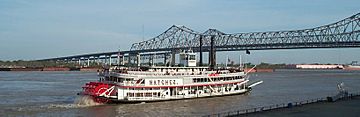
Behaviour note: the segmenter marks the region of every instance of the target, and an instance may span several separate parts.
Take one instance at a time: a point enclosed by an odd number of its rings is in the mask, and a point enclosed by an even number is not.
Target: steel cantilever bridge
[[[360,47],[360,13],[354,15],[337,22],[330,24],[313,28],[299,30],[281,31],[257,32],[228,34],[215,29],[210,29],[202,33],[193,30],[184,26],[176,26],[174,25],[163,33],[149,40],[133,44],[129,51],[119,51],[99,53],[72,56],[44,59],[42,60],[56,60],[75,61],[103,59],[110,58],[109,62],[112,63],[111,58],[118,58],[120,62],[119,53],[120,53],[122,57],[128,56],[128,61],[131,61],[134,56],[139,55],[146,58],[153,58],[154,53],[157,57],[161,57],[166,59],[169,54],[179,52],[179,50],[191,49],[196,52],[210,52],[211,40],[213,41],[215,51],[228,51],[251,50],[285,49],[319,48],[337,48]]]

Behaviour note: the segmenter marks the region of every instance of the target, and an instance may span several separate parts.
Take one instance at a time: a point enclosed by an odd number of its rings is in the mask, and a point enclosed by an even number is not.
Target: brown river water
[[[207,98],[158,102],[150,103],[128,104],[108,104],[104,105],[94,103],[86,97],[77,96],[76,94],[81,91],[81,86],[87,82],[99,80],[95,72],[78,72],[74,71],[66,72],[0,72],[0,117],[11,116],[63,116],[67,117],[72,116],[142,116],[201,116],[224,112],[252,108],[262,106],[272,105],[325,97],[337,94],[337,84],[343,82],[348,91],[356,93],[360,92],[360,71],[330,70],[276,70],[275,72],[269,73],[252,73],[250,77],[250,81],[264,80],[264,83],[257,86],[249,93],[241,95]]]

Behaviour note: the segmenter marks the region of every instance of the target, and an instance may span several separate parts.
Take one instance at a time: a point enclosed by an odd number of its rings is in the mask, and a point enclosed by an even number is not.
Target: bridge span
[[[178,26],[174,25],[161,34],[148,40],[132,44],[130,50],[87,54],[78,55],[45,59],[47,61],[78,61],[79,65],[83,61],[91,61],[104,62],[110,64],[114,63],[114,58],[117,58],[115,63],[121,64],[129,63],[133,60],[139,64],[140,59],[148,59],[152,61],[157,58],[164,58],[164,64],[175,59],[169,60],[167,58],[174,58],[174,54],[180,52],[180,50],[184,50],[191,49],[196,52],[200,52],[200,63],[202,63],[202,52],[210,52],[211,48],[211,43],[213,40],[214,51],[230,51],[253,50],[287,49],[321,48],[347,48],[360,47],[360,13],[356,14],[351,16],[337,22],[313,28],[303,29],[299,30],[281,31],[257,32],[228,34],[215,29],[210,29],[202,33],[193,30],[184,26]]]

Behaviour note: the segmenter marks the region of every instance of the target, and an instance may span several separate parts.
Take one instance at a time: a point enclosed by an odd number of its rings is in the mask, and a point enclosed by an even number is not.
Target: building
[[[302,64],[300,65],[296,65],[296,68],[301,69],[344,69],[344,66],[342,65],[316,65],[306,64]]]

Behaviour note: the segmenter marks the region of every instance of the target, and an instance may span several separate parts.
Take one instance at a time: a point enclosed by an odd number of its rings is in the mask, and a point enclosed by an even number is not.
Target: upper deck
[[[220,69],[216,70],[209,70],[208,67],[153,67],[144,69],[135,69],[123,67],[115,67],[106,71],[101,73],[100,76],[102,77],[101,81],[106,82],[114,83],[123,86],[134,86],[138,87],[159,86],[180,86],[201,85],[211,85],[229,83],[240,82],[245,80],[245,72],[241,71]]]
[[[237,75],[242,75],[246,74],[242,71],[234,69],[229,69],[231,70],[225,69],[209,70],[209,68],[207,67],[158,67],[140,68],[134,69],[123,67],[114,67],[107,70],[109,71],[100,72],[99,76],[111,76],[115,77],[132,78],[138,78],[155,77],[159,77],[157,78],[164,77],[168,78],[171,77],[195,77],[214,76]]]

